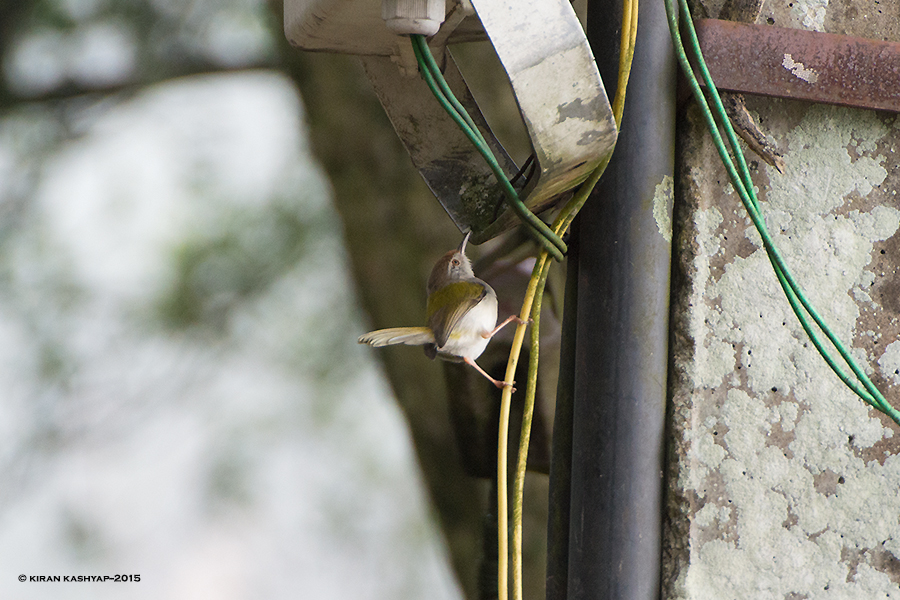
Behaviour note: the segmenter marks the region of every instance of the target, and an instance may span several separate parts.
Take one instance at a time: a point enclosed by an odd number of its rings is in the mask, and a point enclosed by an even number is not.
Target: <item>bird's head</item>
[[[448,252],[440,258],[433,268],[428,280],[427,290],[429,295],[450,283],[467,279],[474,278],[474,273],[470,262],[465,253],[465,248],[471,232],[466,235],[458,248]]]

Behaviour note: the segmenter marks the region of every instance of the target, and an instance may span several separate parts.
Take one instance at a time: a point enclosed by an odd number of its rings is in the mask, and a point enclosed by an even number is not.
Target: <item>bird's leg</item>
[[[482,337],[486,339],[490,339],[491,338],[504,327],[511,322],[515,321],[519,324],[531,323],[533,319],[523,320],[516,315],[512,315],[495,327],[492,331],[488,332],[482,333]]]
[[[512,387],[513,384],[502,381],[497,380],[492,377],[486,372],[472,359],[468,357],[464,357],[464,362],[475,369],[486,378],[494,384],[497,388],[502,389],[505,387]],[[511,390],[515,393],[515,387]]]

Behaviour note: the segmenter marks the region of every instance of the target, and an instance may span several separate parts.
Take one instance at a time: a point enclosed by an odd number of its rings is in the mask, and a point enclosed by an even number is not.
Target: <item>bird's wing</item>
[[[427,307],[428,326],[434,334],[434,342],[438,348],[443,347],[447,342],[453,329],[464,316],[486,296],[487,290],[483,284],[471,281],[459,281],[447,285],[432,293],[428,298]]]

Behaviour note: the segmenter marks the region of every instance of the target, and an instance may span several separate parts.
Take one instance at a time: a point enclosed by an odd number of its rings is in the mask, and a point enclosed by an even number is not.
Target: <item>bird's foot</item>
[[[505,388],[511,388],[511,393],[515,393],[516,389],[514,386],[515,382],[509,382],[503,381],[493,380],[494,385],[499,389],[503,390]]]
[[[499,389],[502,389],[508,387],[512,388],[512,392],[515,392],[514,382],[511,383],[498,380],[492,377],[486,372],[471,358],[465,357],[464,362],[475,369],[495,386]]]

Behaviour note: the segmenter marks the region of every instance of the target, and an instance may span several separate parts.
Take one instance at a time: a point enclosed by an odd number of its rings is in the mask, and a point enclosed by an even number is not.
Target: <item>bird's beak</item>
[[[458,249],[458,252],[464,255],[465,253],[465,247],[469,238],[471,234],[471,231],[468,231],[465,236]]]

